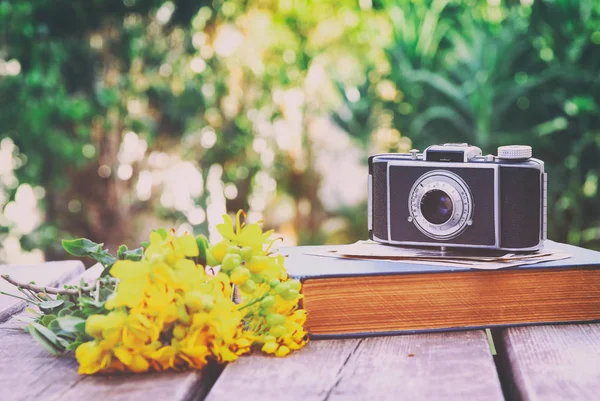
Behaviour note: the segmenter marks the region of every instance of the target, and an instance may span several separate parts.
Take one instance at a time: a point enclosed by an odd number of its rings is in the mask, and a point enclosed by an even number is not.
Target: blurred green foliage
[[[153,224],[192,222],[196,233],[209,231],[211,208],[258,210],[267,223],[300,243],[345,242],[365,237],[365,203],[329,205],[322,192],[326,185],[321,160],[325,142],[338,140],[316,123],[331,120],[351,136],[364,164],[369,152],[402,151],[448,141],[467,141],[493,154],[496,146],[514,143],[532,144],[535,156],[545,161],[549,177],[549,238],[600,249],[600,216],[598,182],[600,151],[600,57],[600,3],[593,1],[512,1],[504,2],[431,0],[413,1],[200,1],[126,0],[28,1],[6,0],[0,3],[0,137],[13,140],[15,180],[0,182],[0,208],[6,209],[23,183],[35,189],[45,220],[36,230],[24,232],[7,217],[0,218],[1,236],[18,238],[23,249],[45,248],[48,257],[58,256],[60,237],[83,236],[107,243],[107,247],[137,242]],[[152,154],[191,161],[200,173],[202,189],[192,194],[194,206],[210,219],[191,218],[190,210],[172,205],[153,181],[151,196],[139,196],[140,181],[157,171]],[[128,159],[122,152],[130,131],[149,148],[141,156]],[[209,184],[211,174],[217,174],[221,189],[233,184],[234,193],[220,199]],[[285,219],[278,215],[284,203],[291,205]],[[284,145],[286,129],[294,146]]]
[[[433,143],[466,142],[480,146],[484,152],[495,153],[496,147],[508,144],[527,144],[533,146],[534,156],[545,161],[549,179],[549,238],[600,249],[600,196],[598,189],[600,150],[600,57],[600,3],[591,1],[534,1],[530,7],[514,2],[493,7],[485,3],[440,1],[405,3],[387,2],[382,6],[393,22],[393,41],[385,51],[390,67],[388,74],[369,76],[359,91],[363,94],[359,102],[346,101],[346,106],[353,113],[336,116],[344,128],[357,137],[370,137],[373,128],[368,122],[386,117],[391,125],[412,139],[414,146],[420,150]]]

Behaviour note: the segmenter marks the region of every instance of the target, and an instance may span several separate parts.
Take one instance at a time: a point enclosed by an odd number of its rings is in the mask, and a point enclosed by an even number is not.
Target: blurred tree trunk
[[[73,168],[65,172],[68,176],[69,188],[64,196],[56,196],[51,192],[48,220],[54,222],[66,231],[78,236],[85,237],[98,242],[103,242],[111,252],[115,252],[120,244],[127,243],[132,239],[133,227],[130,206],[131,201],[128,197],[132,180],[125,181],[118,178],[117,173],[119,165],[118,155],[122,140],[123,123],[121,108],[125,99],[121,99],[114,104],[108,107],[104,116],[95,121],[92,127],[92,140],[97,152],[97,158],[83,168]],[[104,44],[102,52],[102,69],[97,78],[100,84],[106,88],[117,88],[120,76],[125,72],[121,70],[119,59],[112,53],[110,43],[119,40],[119,30],[107,22],[101,32]],[[70,208],[68,202],[74,202]]]
[[[306,169],[300,174],[295,173],[293,168],[291,177],[292,187],[301,189],[298,191],[294,191],[296,206],[296,215],[294,224],[298,233],[299,245],[306,244],[319,244],[322,242],[321,233],[321,223],[326,219],[327,215],[322,202],[319,196],[319,191],[321,183],[321,176],[315,167],[314,145],[309,133],[308,128],[307,114],[316,115],[309,111],[306,102],[306,91],[304,95],[305,102],[302,108],[302,139],[303,153],[305,157]],[[310,206],[310,210],[304,210],[302,203],[307,201]]]

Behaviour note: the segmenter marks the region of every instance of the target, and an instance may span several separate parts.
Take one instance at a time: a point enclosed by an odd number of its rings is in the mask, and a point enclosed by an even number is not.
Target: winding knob
[[[508,146],[502,146],[498,148],[497,152],[498,158],[502,159],[513,160],[520,160],[527,159],[532,157],[532,150],[531,146],[525,145],[510,145]]]

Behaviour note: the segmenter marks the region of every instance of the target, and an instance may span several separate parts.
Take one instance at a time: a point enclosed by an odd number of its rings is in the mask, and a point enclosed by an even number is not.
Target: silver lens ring
[[[451,239],[456,237],[464,231],[466,227],[472,224],[473,204],[472,196],[468,186],[458,175],[444,170],[434,170],[423,175],[414,183],[409,194],[408,204],[410,216],[409,220],[413,222],[418,229],[430,238],[441,240]],[[438,215],[437,219],[424,215],[428,212],[423,210],[423,200],[432,194],[442,194],[444,203],[441,219]]]

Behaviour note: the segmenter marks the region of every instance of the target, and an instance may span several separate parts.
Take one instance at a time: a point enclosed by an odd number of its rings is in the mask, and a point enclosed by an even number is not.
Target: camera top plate
[[[423,159],[426,161],[449,162],[467,162],[476,157],[482,155],[481,149],[477,147],[468,145],[467,143],[445,143],[447,144],[429,146],[423,153]]]

